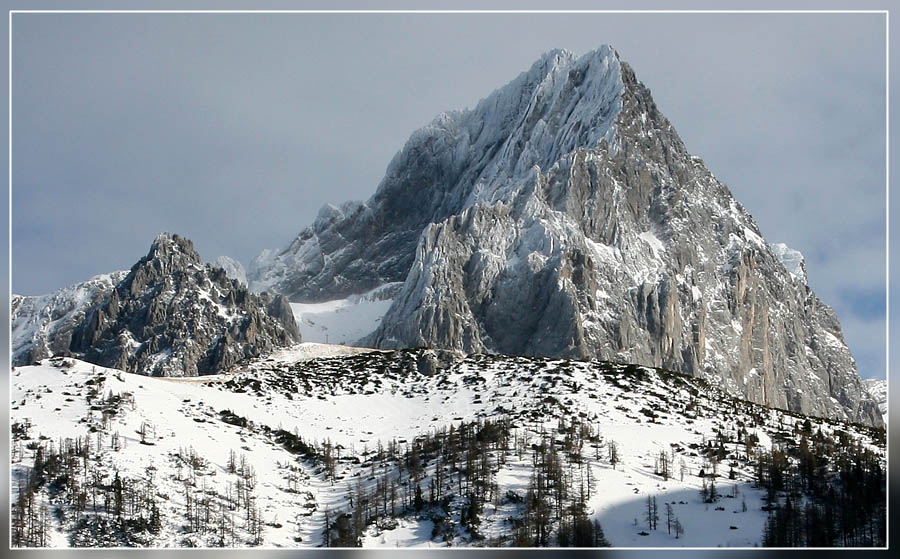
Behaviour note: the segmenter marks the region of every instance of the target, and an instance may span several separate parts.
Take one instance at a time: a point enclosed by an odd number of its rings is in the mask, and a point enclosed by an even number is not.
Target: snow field
[[[353,345],[376,329],[393,302],[393,297],[386,296],[392,288],[396,288],[400,284],[386,284],[368,292],[342,299],[318,303],[290,303],[297,324],[300,329],[302,339],[306,342],[312,342]]]

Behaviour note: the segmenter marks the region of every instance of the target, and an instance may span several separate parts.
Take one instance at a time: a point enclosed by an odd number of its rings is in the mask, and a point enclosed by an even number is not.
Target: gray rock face
[[[864,382],[867,389],[877,404],[882,415],[885,424],[888,424],[888,398],[887,381],[883,379],[865,379]]]
[[[63,329],[46,330],[45,343],[20,352],[19,362],[32,360],[47,353],[71,353],[99,365],[155,376],[192,376],[222,371],[236,363],[300,341],[300,334],[286,299],[281,296],[255,295],[237,280],[228,278],[224,269],[203,263],[190,241],[177,235],[161,234],[156,238],[148,254],[137,263],[113,285],[110,280],[94,290],[90,301],[82,305]],[[19,303],[13,320],[28,322],[24,301]],[[50,303],[38,315],[58,312],[51,303],[60,298],[50,297]]]
[[[273,288],[298,301],[326,300],[364,291],[391,280],[405,283],[377,330],[365,342],[383,348],[422,346],[477,352],[606,359],[662,367],[707,378],[734,394],[778,408],[881,425],[878,407],[863,387],[835,313],[817,298],[807,284],[801,255],[785,246],[769,246],[752,218],[698,158],[689,154],[669,121],[657,110],[649,91],[611,48],[603,47],[580,58],[559,50],[546,55],[530,69],[468,111],[444,114],[413,136],[391,164],[376,194],[367,202],[329,208],[283,252],[262,254],[250,272],[252,286]]]

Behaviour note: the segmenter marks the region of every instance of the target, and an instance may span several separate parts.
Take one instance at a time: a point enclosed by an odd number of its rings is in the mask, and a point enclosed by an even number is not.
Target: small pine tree
[[[421,486],[417,484],[416,487],[413,506],[417,513],[423,509],[424,505],[424,500],[422,494]]]
[[[719,495],[716,488],[715,481],[715,477],[711,477],[710,480],[709,489],[708,502],[713,503],[717,502]]]
[[[647,520],[649,529],[652,530],[656,528],[659,517],[658,512],[656,497],[647,495],[645,519]]]
[[[614,441],[610,440],[608,443],[608,455],[610,463],[613,467],[615,471],[616,466],[619,462],[618,444]]]
[[[653,529],[658,529],[658,522],[659,518],[658,509],[657,499],[655,495],[652,497],[653,515]]]
[[[329,507],[326,506],[324,513],[324,521],[325,527],[323,531],[323,546],[327,548],[327,547],[331,547],[331,531],[330,512]]]
[[[150,501],[149,526],[149,532],[155,535],[160,533],[162,527],[162,520],[159,508],[155,499],[155,498]]]
[[[664,451],[661,451],[657,460],[658,466],[658,474],[665,480],[663,481],[668,481],[670,473],[669,470],[669,459]]]
[[[609,541],[605,537],[604,532],[600,523],[597,519],[593,519],[593,527],[594,547],[610,547],[611,545]]]

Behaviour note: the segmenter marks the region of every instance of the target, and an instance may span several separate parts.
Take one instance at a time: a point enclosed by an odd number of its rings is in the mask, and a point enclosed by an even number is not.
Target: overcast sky
[[[769,242],[784,242],[805,253],[811,287],[838,312],[863,377],[884,375],[885,149],[884,17],[880,15],[259,15],[76,15],[16,14],[13,21],[13,99],[12,286],[14,293],[40,294],[106,271],[128,268],[146,252],[155,234],[165,230],[189,236],[207,260],[226,253],[246,264],[262,249],[283,247],[312,220],[321,205],[370,197],[390,160],[412,131],[446,109],[470,107],[524,70],[545,51],[561,46],[580,54],[609,42],[631,64],[693,153],[699,155],[753,215]]]

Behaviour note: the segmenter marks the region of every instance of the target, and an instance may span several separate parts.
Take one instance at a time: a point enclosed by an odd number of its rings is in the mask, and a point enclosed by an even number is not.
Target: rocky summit
[[[252,289],[271,289],[303,304],[341,299],[396,281],[404,284],[376,330],[358,342],[381,348],[425,346],[475,352],[602,359],[661,367],[702,377],[752,401],[800,412],[881,425],[879,409],[864,387],[835,313],[810,290],[801,254],[785,245],[769,245],[751,216],[697,156],[691,155],[644,85],[612,48],[605,46],[580,57],[563,50],[547,53],[525,72],[468,110],[445,113],[412,135],[369,200],[322,208],[317,219],[280,252],[264,251],[247,270]]]
[[[44,297],[14,297],[12,317],[14,365],[28,364],[52,354],[70,354],[99,365],[154,376],[191,376],[222,371],[239,362],[300,341],[300,334],[286,299],[279,295],[253,294],[238,280],[229,278],[223,268],[203,263],[190,240],[163,232],[156,238],[147,254],[128,271],[102,276]]]

